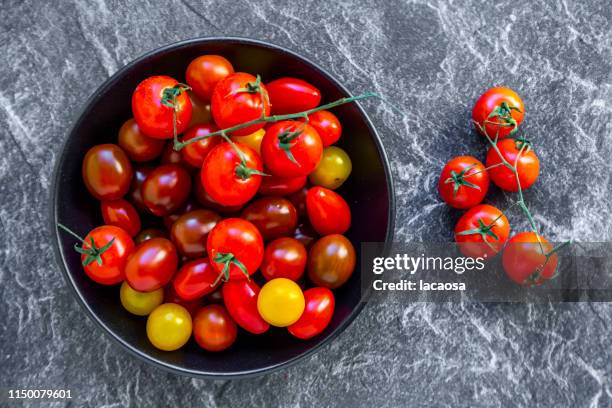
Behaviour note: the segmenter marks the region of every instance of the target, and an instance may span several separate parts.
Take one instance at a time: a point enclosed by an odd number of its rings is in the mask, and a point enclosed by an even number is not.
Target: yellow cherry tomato
[[[158,306],[163,302],[164,292],[163,288],[158,289],[150,292],[140,292],[133,289],[124,281],[121,286],[120,291],[120,297],[121,303],[126,310],[131,313],[140,316],[145,316],[149,314]]]
[[[244,144],[250,147],[256,151],[261,156],[260,146],[263,138],[265,134],[265,129],[260,129],[255,132],[245,136],[232,136],[231,139],[235,142],[239,142]]]
[[[257,300],[257,305],[260,316],[271,325],[279,327],[286,327],[296,322],[301,316],[305,307],[305,299],[302,290],[294,281],[284,278],[277,278],[269,281],[262,287]]]
[[[309,179],[312,184],[317,186],[321,186],[332,190],[340,187],[349,176],[352,170],[352,163],[347,153],[341,148],[334,146],[329,146],[324,149],[321,161],[315,170],[310,174]]]
[[[172,303],[166,303],[155,308],[148,318],[146,329],[148,338],[155,347],[161,350],[168,351],[176,350],[183,346],[190,338],[192,331],[192,320],[188,311],[182,306]]]

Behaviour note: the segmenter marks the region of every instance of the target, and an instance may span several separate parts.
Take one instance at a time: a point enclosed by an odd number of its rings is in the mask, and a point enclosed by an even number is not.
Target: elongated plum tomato
[[[307,256],[307,252],[303,244],[293,238],[283,237],[274,240],[267,245],[264,251],[264,257],[260,269],[264,277],[268,280],[279,278],[284,278],[296,281],[303,275],[306,266]]]
[[[307,124],[296,121],[282,121],[274,124],[268,128],[262,142],[261,148],[262,158],[266,167],[271,174],[282,177],[296,177],[308,175],[318,166],[322,156],[323,148],[321,140],[317,132],[314,128]]]
[[[201,99],[206,102],[210,101],[215,87],[221,80],[234,73],[234,69],[231,63],[223,57],[218,55],[203,55],[191,61],[187,68],[185,76],[187,84],[191,87],[193,92]]]
[[[176,293],[180,298],[188,301],[196,299],[206,295],[214,291],[219,285],[221,281],[218,278],[218,271],[212,267],[207,258],[200,258],[186,263],[180,268],[173,281],[174,289]]]
[[[237,327],[224,306],[214,304],[208,305],[199,310],[194,319],[193,324],[193,331],[194,337],[199,346],[208,351],[217,352],[227,349],[233,344],[237,336]]]
[[[132,167],[128,158],[124,151],[119,146],[112,144],[101,144],[93,147],[87,152],[83,160],[82,167],[82,176],[86,186],[90,193],[98,200],[115,200],[123,197],[129,190],[133,172]]]
[[[238,206],[246,203],[256,194],[261,183],[262,176],[256,172],[262,173],[263,169],[261,160],[255,151],[249,147],[240,143],[234,143],[235,147],[241,150],[246,162],[242,163],[240,156],[229,143],[221,143],[209,153],[204,161],[200,175],[202,184],[207,194],[216,202],[225,206]]]
[[[481,126],[485,127],[486,132],[490,139],[495,140],[496,136],[501,140],[507,137],[512,131],[514,126],[507,123],[504,117],[512,118],[516,122],[516,126],[520,125],[524,117],[524,106],[522,101],[518,94],[511,89],[503,87],[496,87],[488,90],[479,97],[474,106],[472,113],[472,118],[478,131],[482,134]],[[493,113],[498,113],[502,116],[489,116]]]
[[[88,277],[98,283],[106,285],[112,285],[123,281],[125,277],[124,270],[128,257],[135,247],[132,239],[126,231],[118,227],[109,225],[105,225],[92,229],[85,238],[82,245],[82,249],[91,252],[92,249],[91,244],[92,237],[94,242],[95,248],[99,249],[107,245],[112,241],[110,247],[100,254],[101,264],[99,264],[95,258],[88,258],[88,254],[81,254],[81,260],[84,270]]]
[[[245,220],[238,218],[227,218],[217,223],[208,236],[207,243],[207,249],[208,255],[213,265],[222,276],[225,281],[246,279],[258,269],[261,263],[263,256],[263,240],[261,235],[257,228],[251,223]]]
[[[151,292],[139,292],[131,288],[128,283],[124,281],[121,286],[120,291],[120,299],[121,303],[126,310],[134,315],[145,316],[149,314],[158,306],[163,303],[164,292],[162,288],[156,290]]]
[[[211,136],[184,146],[180,152],[183,159],[192,166],[198,168],[202,167],[205,158],[212,149],[222,141],[220,136]],[[203,137],[218,130],[214,124],[200,124],[189,129],[185,134],[182,140],[184,142],[197,137]]]
[[[241,280],[223,283],[222,290],[223,301],[229,313],[235,322],[243,329],[254,334],[261,334],[265,332],[269,329],[270,325],[262,319],[257,309],[257,299],[260,292],[260,287],[252,280]]]
[[[309,175],[309,180],[313,185],[320,186],[333,190],[339,188],[346,180],[349,176],[352,170],[352,163],[347,153],[341,148],[334,146],[324,148],[322,158],[317,168]]]
[[[342,127],[340,122],[334,114],[328,111],[323,110],[312,113],[308,116],[308,124],[312,126],[316,130],[320,137],[323,145],[325,147],[329,146],[337,142],[341,136],[342,132]]]
[[[174,137],[173,126],[174,109],[176,111],[176,126],[177,134],[183,134],[191,120],[192,106],[184,84],[180,84],[173,78],[166,76],[152,76],[141,82],[136,88],[132,96],[132,110],[134,118],[140,129],[147,136],[160,139],[168,139]],[[176,104],[175,108],[171,107],[173,96]]]
[[[183,307],[177,304],[171,303],[166,303],[155,308],[148,318],[146,328],[147,335],[151,343],[157,348],[161,350],[168,351],[176,350],[183,346],[190,338],[192,331],[192,319],[188,311]]]
[[[303,312],[305,307],[305,301],[303,293],[298,284],[291,280],[283,278],[277,278],[269,281],[263,286],[258,296],[257,302],[257,306],[260,316],[271,325],[278,327],[285,327],[294,323],[299,319]]]
[[[508,277],[513,281],[521,285],[530,286],[539,285],[554,277],[558,262],[558,257],[556,253],[546,257],[553,249],[553,245],[543,237],[537,235],[533,232],[522,232],[513,236],[508,242],[504,250],[502,257],[502,261],[503,267]]]
[[[265,86],[256,79],[252,74],[238,72],[228,76],[217,84],[214,89],[211,101],[211,105],[212,115],[215,122],[222,130],[260,118],[263,115],[268,116],[270,112],[270,106],[268,94]],[[232,136],[246,136],[262,128],[265,123],[260,123],[232,132]]]
[[[500,252],[508,238],[510,228],[508,220],[504,214],[497,208],[486,204],[480,204],[470,209],[460,217],[455,227],[455,240],[459,249],[465,256],[475,258],[481,257],[485,258],[493,256]]]
[[[334,289],[339,287],[345,283],[350,277],[354,271],[356,260],[355,250],[350,241],[342,235],[334,234],[320,238],[310,249],[307,267],[308,275],[309,279],[316,285]]]
[[[241,213],[241,217],[255,225],[260,232],[264,240],[269,240],[283,236],[290,236],[297,225],[298,218],[296,209],[290,201],[284,198],[278,197],[264,197],[250,203]]]
[[[174,164],[165,164],[156,168],[150,173],[142,184],[141,191],[144,203],[152,213],[158,216],[162,216],[171,214],[179,209],[185,203],[189,196],[191,188],[191,178],[188,172],[181,166]]]
[[[180,216],[173,224],[171,230],[171,237],[178,250],[181,255],[191,258],[202,257],[206,255],[206,244],[208,235],[217,223],[221,220],[221,216],[211,210],[203,209],[198,209],[186,213]]]
[[[262,178],[262,181],[258,192],[262,195],[269,195],[282,196],[294,193],[301,189],[305,186],[307,180],[307,176],[291,177],[280,177],[271,175]]]
[[[480,203],[485,197],[489,187],[489,176],[482,163],[472,156],[458,156],[446,163],[441,173],[438,184],[438,190],[441,197],[446,203],[452,207],[460,209],[465,209],[470,208]]]
[[[123,199],[117,199],[119,200],[105,201],[101,201],[101,211],[105,224],[119,227],[123,229],[133,237],[139,233],[141,226],[140,216],[138,214],[135,208],[127,201]]]
[[[510,165],[515,166],[518,173],[521,189],[525,190],[535,183],[539,174],[539,160],[533,149],[525,142],[518,140],[510,139],[507,139],[497,142],[497,147],[504,158]],[[498,166],[489,170],[489,175],[493,183],[505,191],[518,192],[518,184],[514,172],[504,165],[500,165],[502,162],[498,153],[491,147],[487,153],[486,162],[487,167]]]
[[[157,139],[144,135],[133,118],[129,118],[122,126],[119,131],[118,138],[118,145],[124,150],[131,160],[138,162],[140,162],[152,160],[160,156],[165,146],[165,142],[163,140]]]
[[[308,82],[300,79],[288,77],[284,77],[269,82],[266,86],[269,94],[271,106],[271,113],[274,115],[295,113],[305,111],[317,107],[321,100],[321,94],[319,90]]]
[[[351,213],[350,208],[344,199],[338,194],[331,190],[317,186],[308,190],[306,198],[306,208],[310,222],[314,229],[321,235],[338,234],[342,234],[347,231],[351,224]]]
[[[288,327],[288,331],[294,336],[301,339],[309,339],[321,333],[329,324],[333,316],[335,305],[335,299],[332,291],[323,287],[315,287],[305,291],[304,296],[306,305],[303,313],[298,321]]]
[[[152,291],[160,288],[167,284],[172,278],[178,266],[178,256],[175,248],[170,240],[163,238],[152,238],[138,245],[130,255],[125,266],[125,271],[126,279],[130,286],[137,291],[146,292]]]

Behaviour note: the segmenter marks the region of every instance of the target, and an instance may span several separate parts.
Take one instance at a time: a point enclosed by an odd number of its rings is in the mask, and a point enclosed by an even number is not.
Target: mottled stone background
[[[0,295],[0,388],[71,388],[77,405],[113,406],[161,404],[165,406],[450,406],[612,406],[612,304],[514,305],[454,305],[368,306],[342,336],[307,361],[272,375],[240,381],[214,382],[173,376],[135,360],[104,336],[85,316],[65,284],[55,261],[47,229],[51,169],[60,145],[86,98],[110,75],[142,53],[173,41],[202,36],[234,35],[269,40],[316,60],[355,92],[375,89],[410,112],[403,121],[382,105],[368,101],[365,105],[381,133],[392,163],[398,197],[397,238],[408,240],[448,240],[456,215],[440,203],[434,191],[438,171],[446,160],[458,153],[486,151],[468,123],[472,103],[483,90],[498,83],[511,86],[522,94],[528,114],[522,131],[535,142],[543,164],[539,182],[526,195],[544,235],[553,240],[612,240],[611,170],[612,154],[612,5],[609,0],[481,1],[314,1],[260,2],[113,0],[81,1],[2,0],[0,7],[0,201]],[[518,212],[511,214],[514,230],[526,227]],[[512,198],[497,194],[493,201],[503,206]]]

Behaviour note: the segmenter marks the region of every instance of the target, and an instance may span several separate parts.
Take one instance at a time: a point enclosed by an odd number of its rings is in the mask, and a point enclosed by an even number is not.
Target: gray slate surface
[[[527,118],[522,131],[536,142],[543,166],[539,182],[526,195],[544,235],[553,240],[612,240],[611,169],[612,147],[612,6],[609,1],[430,1],[288,2],[158,1],[2,1],[0,21],[0,201],[0,317],[0,388],[71,388],[76,402],[97,406],[194,405],[217,406],[488,406],[612,406],[612,304],[514,305],[454,305],[368,306],[342,336],[311,358],[287,370],[259,378],[223,383],[170,376],[130,357],[95,328],[73,298],[56,266],[46,229],[51,169],[60,144],[88,95],[120,67],[146,51],[176,40],[201,36],[235,35],[269,40],[314,59],[354,91],[376,90],[410,111],[403,122],[382,105],[370,102],[365,104],[382,135],[393,165],[398,199],[397,238],[407,240],[448,240],[456,215],[441,204],[434,193],[437,174],[443,163],[457,153],[484,152],[484,146],[469,125],[471,104],[488,87],[500,83],[518,89],[526,104]],[[514,229],[526,228],[518,212],[511,214]],[[502,206],[512,198],[500,196],[495,201]]]

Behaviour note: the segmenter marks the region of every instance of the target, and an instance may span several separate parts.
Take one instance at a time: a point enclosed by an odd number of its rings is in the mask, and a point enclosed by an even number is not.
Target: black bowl
[[[176,373],[209,378],[231,378],[258,374],[284,367],[312,353],[344,330],[362,309],[359,262],[360,243],[370,241],[392,241],[394,219],[394,201],[392,180],[387,159],[378,136],[362,108],[354,103],[335,108],[334,112],[342,122],[344,132],[339,145],[348,152],[353,162],[353,173],[340,191],[351,206],[354,223],[347,235],[355,245],[358,255],[358,268],[348,282],[336,292],[336,311],[328,328],[320,335],[307,341],[295,339],[283,329],[272,329],[264,335],[256,336],[241,332],[237,341],[229,350],[216,354],[202,351],[192,339],[183,349],[172,352],[158,351],[149,342],[145,332],[146,319],[130,315],[120,305],[118,286],[108,287],[96,284],[85,275],[80,264],[80,258],[73,248],[75,239],[56,230],[55,224],[59,222],[85,235],[90,229],[102,224],[98,202],[88,194],[81,177],[81,161],[88,149],[99,143],[116,143],[118,129],[131,115],[130,101],[132,92],[139,82],[151,75],[166,74],[183,81],[185,69],[191,60],[202,54],[218,54],[230,59],[236,70],[261,74],[264,83],[282,76],[292,76],[304,79],[320,89],[326,102],[350,95],[348,91],[319,66],[288,50],[259,41],[236,38],[209,38],[183,41],[150,52],[126,66],[104,83],[90,98],[65,143],[56,164],[54,177],[51,220],[58,258],[68,282],[86,311],[101,328],[127,350],[147,362]]]

